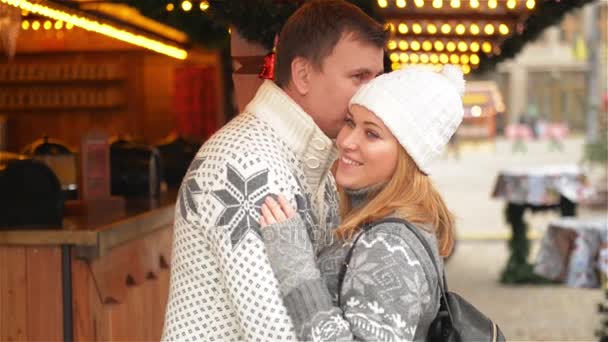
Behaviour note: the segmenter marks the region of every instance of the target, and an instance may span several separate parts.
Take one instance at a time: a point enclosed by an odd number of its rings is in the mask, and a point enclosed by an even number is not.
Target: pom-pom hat
[[[429,67],[415,66],[406,68],[379,76],[360,88],[350,101],[350,106],[357,104],[368,109],[381,119],[416,163],[419,169],[426,174],[430,174],[430,167],[440,156],[445,146],[462,121],[464,113],[462,99],[464,93],[465,83],[461,69],[451,65],[446,65],[440,73]]]

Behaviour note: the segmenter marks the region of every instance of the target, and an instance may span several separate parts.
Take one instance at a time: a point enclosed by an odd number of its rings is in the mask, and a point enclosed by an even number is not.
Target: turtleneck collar
[[[320,184],[337,156],[337,150],[332,140],[324,134],[309,115],[279,87],[272,81],[266,80],[260,87],[252,101],[245,107],[245,112],[250,112],[270,125],[287,145],[294,151],[297,157],[303,163],[307,184],[313,192],[317,191]]]
[[[351,208],[356,209],[361,207],[369,201],[370,197],[374,195],[380,191],[384,187],[385,183],[373,185],[364,188],[358,189],[344,189],[349,198],[351,202]]]

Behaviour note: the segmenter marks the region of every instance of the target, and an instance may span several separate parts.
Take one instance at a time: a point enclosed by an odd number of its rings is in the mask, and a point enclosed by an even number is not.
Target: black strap
[[[447,286],[446,280],[444,272],[440,273],[431,249],[426,240],[416,228],[412,226],[412,224],[400,218],[389,217],[362,227],[362,231],[353,242],[346,256],[338,276],[338,303],[341,307],[341,300],[342,284],[356,243],[359,239],[362,236],[368,231],[380,224],[385,223],[399,223],[404,225],[416,236],[423,246],[427,253],[433,265],[438,276],[438,287],[440,291],[442,300],[447,310],[451,322],[453,323],[452,315],[447,298],[446,292]]]
[[[352,243],[350,248],[342,264],[338,277],[338,303],[341,307],[341,298],[342,286],[345,275],[351,259],[356,242],[364,235],[364,233],[379,223],[376,223],[372,225],[363,225],[362,231],[355,239]]]

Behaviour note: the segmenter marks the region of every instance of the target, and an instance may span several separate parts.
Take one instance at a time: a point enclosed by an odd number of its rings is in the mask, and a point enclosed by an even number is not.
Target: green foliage
[[[142,14],[176,28],[188,34],[193,42],[211,48],[225,48],[229,46],[228,27],[235,26],[245,38],[251,41],[260,43],[270,50],[275,36],[289,16],[306,0],[209,0],[210,8],[203,13],[198,7],[199,1],[192,0],[194,5],[192,11],[186,12],[179,8],[181,0],[121,0],[140,10]],[[485,56],[481,55],[479,68],[474,72],[482,72],[493,69],[497,63],[515,56],[527,42],[535,40],[546,27],[559,23],[564,15],[571,10],[582,6],[594,0],[547,0],[538,2],[538,7],[517,32],[503,42],[500,55]],[[381,20],[375,0],[348,0],[360,7],[374,18]],[[167,11],[165,7],[170,1],[176,7],[172,12]]]
[[[602,137],[601,141],[594,143],[590,144],[586,144],[585,149],[585,159],[591,162],[605,163],[608,162],[608,137]]]

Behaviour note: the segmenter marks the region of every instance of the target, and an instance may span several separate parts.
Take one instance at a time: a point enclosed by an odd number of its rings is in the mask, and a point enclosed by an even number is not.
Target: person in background
[[[341,190],[343,220],[336,230],[338,239],[316,257],[303,220],[282,195],[276,200],[269,196],[261,209],[261,226],[271,265],[279,281],[283,299],[300,340],[424,341],[431,323],[438,313],[441,297],[438,285],[442,281],[421,242],[403,221],[387,220],[393,218],[402,219],[414,225],[431,247],[434,261],[443,273],[442,258],[450,254],[454,243],[454,221],[440,194],[436,191],[429,177],[432,163],[438,158],[463,118],[462,95],[464,91],[464,79],[459,67],[445,66],[441,74],[425,67],[412,67],[379,76],[361,88],[351,100],[345,123],[337,138],[339,154],[336,181]],[[342,281],[338,279],[346,256],[352,248],[352,253]],[[296,278],[291,275],[295,269],[302,275]],[[370,230],[363,230],[367,224],[375,225]]]
[[[331,241],[332,234],[327,230],[338,223],[338,205],[334,179],[329,170],[336,157],[336,150],[332,140],[343,125],[349,100],[360,87],[383,71],[383,50],[389,33],[379,24],[355,6],[344,0],[309,1],[299,8],[286,22],[279,37],[274,81],[266,80],[243,112],[225,126],[201,147],[182,182],[176,203],[169,297],[162,340],[214,340],[219,341],[252,340],[270,341],[296,340],[293,324],[280,295],[280,284],[273,274],[260,233],[259,210],[267,195],[283,193],[289,195],[310,234],[314,250],[319,250]]]

